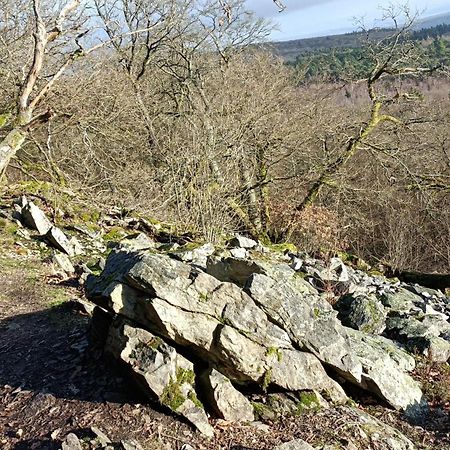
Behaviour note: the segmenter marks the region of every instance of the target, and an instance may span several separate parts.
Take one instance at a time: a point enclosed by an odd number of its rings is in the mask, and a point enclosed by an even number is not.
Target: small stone
[[[111,441],[106,434],[101,431],[98,427],[93,426],[89,429],[96,435],[96,438],[103,447],[108,446],[106,445],[111,444]]]
[[[296,439],[291,441],[290,441],[275,447],[274,450],[314,450],[314,448],[302,439]]]
[[[43,211],[32,202],[30,201],[26,203],[21,209],[22,219],[25,225],[29,227],[38,231],[40,235],[44,235],[52,228],[52,224],[49,220],[45,215]]]
[[[55,251],[53,255],[52,260],[53,264],[57,266],[65,272],[69,274],[75,273],[75,269],[67,255],[58,251]]]
[[[80,442],[78,438],[74,433],[69,433],[66,437],[62,444],[62,450],[82,450],[82,447]]]
[[[66,254],[70,256],[74,256],[75,254],[73,246],[67,237],[62,230],[58,228],[53,226],[48,231],[45,236],[50,244],[59,250]]]
[[[231,255],[235,258],[241,259],[245,259],[247,256],[247,250],[244,248],[234,248],[230,250]]]
[[[243,421],[245,422],[254,420],[253,408],[249,400],[240,392],[234,388],[229,379],[214,369],[209,373],[205,373],[201,378],[203,382],[203,391],[208,398],[208,403],[215,411],[217,416],[225,420],[235,422]]]
[[[132,439],[128,439],[126,440],[122,440],[121,443],[123,450],[144,450],[143,448],[136,440]]]
[[[238,234],[232,239],[228,242],[228,246],[231,248],[236,248],[251,249],[255,248],[258,244],[255,240],[248,238]]]

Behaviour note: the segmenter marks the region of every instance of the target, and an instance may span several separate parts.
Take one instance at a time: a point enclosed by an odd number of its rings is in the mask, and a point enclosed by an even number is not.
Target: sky
[[[246,0],[248,8],[254,11],[258,16],[270,19],[278,26],[278,31],[274,31],[271,36],[271,40],[284,40],[349,32],[356,29],[355,20],[364,17],[365,24],[369,27],[377,25],[376,19],[382,16],[382,7],[394,3],[392,0],[282,0],[286,7],[285,11],[278,13],[278,9],[272,0]],[[450,11],[450,0],[409,0],[410,9],[417,10],[424,16],[429,16]],[[399,4],[405,4],[404,0]]]

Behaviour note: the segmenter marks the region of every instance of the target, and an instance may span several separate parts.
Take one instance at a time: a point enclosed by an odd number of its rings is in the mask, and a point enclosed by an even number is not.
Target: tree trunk
[[[2,177],[11,159],[21,147],[26,139],[27,133],[23,129],[19,128],[15,128],[9,132],[5,138],[0,142],[0,178]]]

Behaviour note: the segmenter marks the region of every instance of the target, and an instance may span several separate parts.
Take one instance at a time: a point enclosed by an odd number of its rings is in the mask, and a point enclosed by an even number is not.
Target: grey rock
[[[102,447],[106,447],[107,445],[112,443],[108,436],[97,427],[95,426],[93,426],[89,429],[96,435],[96,439],[100,444]]]
[[[255,273],[265,273],[264,268],[259,265],[254,261],[252,261],[229,257],[230,258],[210,257],[207,262],[207,267],[206,269],[207,273],[224,282],[231,282],[243,287],[251,275]]]
[[[233,422],[250,422],[254,420],[253,408],[249,400],[240,392],[234,388],[230,380],[215,369],[211,370],[201,375],[202,391],[208,398],[208,404],[214,409],[216,416],[222,419]]]
[[[208,243],[203,245],[193,248],[186,249],[182,247],[178,248],[176,252],[172,253],[176,258],[184,262],[190,263],[202,269],[206,269],[208,257],[212,255],[215,251],[214,244]]]
[[[276,323],[288,332],[289,336],[296,344],[312,353],[321,361],[334,367],[344,375],[358,383],[361,378],[361,366],[350,347],[345,330],[337,319],[331,305],[319,296],[317,292],[305,280],[295,275],[287,278],[276,280],[265,275],[253,274],[246,289],[259,307]]]
[[[257,247],[258,243],[254,240],[243,236],[238,234],[228,242],[228,247],[231,248],[235,248],[252,249],[256,247]]]
[[[389,308],[389,310],[401,313],[405,312],[408,313],[417,302],[421,302],[421,298],[415,294],[408,290],[403,288],[399,288],[397,292],[390,292],[386,293],[381,296],[381,301],[385,307]]]
[[[314,450],[314,448],[302,439],[296,439],[291,441],[290,441],[275,447],[274,450]]]
[[[52,226],[48,231],[45,236],[48,242],[54,247],[64,253],[70,256],[74,256],[75,254],[74,248],[69,240],[62,230],[54,226]]]
[[[144,450],[144,449],[140,443],[133,439],[125,439],[127,440],[122,440],[120,443],[123,450]]]
[[[62,443],[62,450],[82,450],[82,447],[80,442],[78,438],[74,433],[71,433],[67,435],[65,439]]]
[[[347,423],[351,423],[351,428],[354,428],[355,433],[364,433],[374,447],[380,450],[416,450],[414,444],[405,436],[399,431],[368,414],[358,409],[344,406],[339,408],[347,416]]]
[[[136,234],[130,235],[120,240],[119,246],[126,249],[139,251],[140,250],[146,250],[155,248],[156,246],[155,242],[148,237],[145,233],[140,232]]]
[[[109,335],[106,343],[105,350],[116,358],[124,362],[132,372],[142,389],[151,397],[157,397],[161,403],[187,419],[202,433],[210,437],[214,436],[214,432],[209,423],[203,407],[197,398],[195,388],[195,376],[192,363],[176,352],[174,348],[165,343],[161,339],[145,330],[134,327],[127,321],[119,318],[115,320],[109,330]]]
[[[72,263],[67,255],[58,251],[55,251],[53,255],[52,260],[53,264],[58,267],[65,272],[69,274],[75,273],[75,269]]]
[[[430,360],[437,363],[446,363],[450,358],[450,340],[447,340],[440,337],[432,337],[424,340],[422,343],[423,344],[422,353]]]
[[[427,410],[426,402],[418,383],[411,378],[404,370],[412,366],[412,361],[408,364],[408,355],[402,351],[393,342],[390,350],[388,341],[376,336],[371,336],[356,330],[348,329],[348,334],[350,338],[352,347],[358,356],[363,366],[362,387],[374,393],[383,399],[396,409],[404,410],[408,415],[417,417],[422,416]]]
[[[232,248],[230,251],[232,257],[235,258],[239,259],[243,259],[247,258],[248,254],[246,249],[244,248]]]
[[[21,210],[21,217],[25,225],[33,229],[38,231],[40,235],[45,235],[52,228],[52,224],[41,209],[35,205],[32,201],[27,201],[24,205]]]
[[[347,295],[340,299],[340,301],[334,306],[339,312],[338,317],[344,325],[370,334],[381,334],[384,330],[386,326],[386,319],[387,315],[385,309],[375,296],[371,295]]]

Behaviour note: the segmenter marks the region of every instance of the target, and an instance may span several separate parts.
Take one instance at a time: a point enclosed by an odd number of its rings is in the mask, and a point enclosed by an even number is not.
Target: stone
[[[89,429],[95,434],[96,438],[96,439],[102,447],[106,447],[107,445],[112,443],[108,436],[97,427],[95,426],[93,426]]]
[[[371,336],[356,330],[348,329],[352,349],[356,352],[363,367],[362,387],[377,395],[395,408],[405,411],[411,417],[421,417],[427,410],[427,405],[419,384],[403,370],[413,368],[413,362],[408,363],[408,356],[392,343],[392,348],[390,352],[387,341],[376,336]]]
[[[206,269],[207,273],[224,282],[231,282],[243,287],[251,275],[255,273],[265,273],[263,267],[256,263],[256,262],[244,259],[228,257],[230,258],[210,257],[207,262],[207,267]]]
[[[208,399],[208,405],[215,410],[216,416],[227,421],[234,422],[250,422],[254,420],[253,408],[249,400],[240,392],[234,387],[229,379],[213,368],[212,370],[201,375],[201,381],[202,391]]]
[[[437,363],[445,363],[450,360],[450,341],[439,337],[430,337],[426,342],[422,351],[425,356],[430,360]]]
[[[337,314],[327,302],[304,280],[297,275],[276,280],[267,276],[255,273],[251,277],[245,289],[257,304],[273,322],[281,325],[288,332],[289,336],[296,344],[312,353],[321,361],[328,364],[336,369],[344,376],[358,383],[361,379],[362,367],[350,347],[345,330],[337,319]]]
[[[80,442],[78,438],[74,433],[69,433],[66,437],[61,446],[62,450],[82,450],[82,447]]]
[[[31,201],[27,201],[24,205],[21,210],[21,218],[25,225],[32,229],[37,230],[40,235],[46,235],[53,225],[50,221],[46,216],[44,212]]]
[[[158,337],[145,330],[133,326],[127,321],[119,317],[111,325],[105,347],[105,351],[124,363],[132,372],[139,385],[150,398],[157,398],[165,406],[189,420],[199,431],[209,437],[214,437],[214,431],[210,425],[203,406],[197,398],[195,387],[196,379],[192,363],[178,353],[174,348],[167,344]]]
[[[345,406],[341,406],[337,410],[345,414],[346,419],[346,423],[350,424],[349,429],[360,435],[364,433],[371,445],[375,448],[381,450],[415,450],[416,448],[410,440],[399,431],[368,414],[356,408]]]
[[[144,450],[144,449],[140,443],[133,439],[127,439],[125,440],[121,440],[120,444],[122,448],[122,450]]]
[[[244,248],[232,248],[230,251],[232,257],[235,258],[239,259],[243,259],[247,258],[248,254],[246,249]]]
[[[74,248],[69,240],[62,230],[54,226],[52,226],[48,231],[45,236],[48,242],[54,247],[64,253],[70,256],[74,256],[75,254]]]
[[[384,330],[386,326],[386,319],[387,315],[385,309],[378,299],[373,295],[363,295],[347,295],[343,297],[336,303],[335,307],[339,312],[338,317],[345,326],[371,334],[381,334]]]
[[[72,274],[75,273],[75,269],[72,263],[67,255],[56,250],[53,254],[52,261],[54,265],[59,267],[62,270],[68,274]]]
[[[421,302],[421,298],[408,290],[403,288],[399,288],[396,292],[391,293],[391,292],[382,294],[380,299],[383,305],[391,311],[400,312],[398,313],[409,312],[413,307],[415,303]]]
[[[170,254],[181,261],[190,263],[202,269],[206,269],[208,257],[212,255],[215,251],[214,244],[208,243],[203,245],[195,247],[191,247],[193,246],[188,244],[188,245],[184,247],[180,247],[176,252]]]
[[[297,439],[290,441],[280,445],[274,447],[274,450],[314,450],[314,447],[313,447],[303,440],[301,439]]]
[[[235,237],[228,241],[228,247],[231,248],[236,248],[251,249],[256,248],[258,244],[259,243],[254,240],[238,234]]]
[[[136,234],[130,235],[120,240],[119,245],[120,247],[136,251],[152,249],[156,247],[156,243],[151,239],[144,233],[141,232]]]

